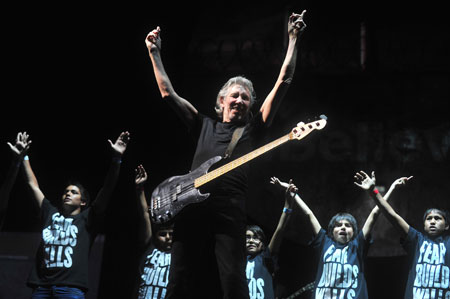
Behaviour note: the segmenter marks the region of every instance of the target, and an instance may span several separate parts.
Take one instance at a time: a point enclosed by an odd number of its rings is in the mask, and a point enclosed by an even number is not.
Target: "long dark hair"
[[[262,249],[264,250],[266,246],[266,237],[264,232],[261,227],[260,227],[257,225],[247,225],[246,230],[252,231],[254,235],[261,241],[263,245]]]

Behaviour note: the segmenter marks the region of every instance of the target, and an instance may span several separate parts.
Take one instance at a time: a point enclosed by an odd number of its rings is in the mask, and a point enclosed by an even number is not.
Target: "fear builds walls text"
[[[348,246],[341,248],[337,248],[332,244],[326,251],[323,256],[323,270],[319,281],[315,291],[315,298],[340,298],[344,299],[355,298],[356,294],[356,290],[358,287],[358,275],[360,271],[359,267],[356,265],[348,263]]]
[[[43,230],[42,235],[44,241],[45,263],[47,268],[70,268],[72,265],[72,259],[73,249],[77,244],[78,228],[72,224],[73,220],[72,218],[66,218],[59,213],[52,214],[52,225]]]
[[[446,249],[445,244],[441,243],[437,244],[429,241],[424,241],[421,245],[415,271],[415,276],[413,290],[414,299],[423,299],[427,298],[432,299],[450,299],[450,293],[449,286],[450,278],[449,280],[450,272],[449,267],[445,263],[445,259]]]

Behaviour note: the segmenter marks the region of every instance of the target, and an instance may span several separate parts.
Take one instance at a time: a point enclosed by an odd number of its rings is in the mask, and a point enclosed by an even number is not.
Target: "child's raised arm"
[[[372,211],[367,220],[363,228],[363,232],[365,237],[370,232],[373,226],[376,219],[376,214],[378,214],[377,206],[382,211],[390,222],[399,230],[406,235],[409,230],[409,224],[399,215],[395,211],[383,196],[379,192],[375,187],[375,180],[374,173],[372,173],[372,178],[367,175],[364,171],[360,171],[355,174],[355,185],[368,192],[372,199],[374,199],[377,205]],[[386,195],[389,197],[391,193],[398,185],[404,184],[413,177],[403,177],[394,181]]]
[[[311,210],[298,194],[298,188],[292,183],[291,179],[289,183],[281,182],[277,177],[271,177],[271,183],[286,188],[286,192],[287,192],[286,196],[291,196],[295,201],[304,215],[308,218],[314,235],[315,236],[320,232],[321,226],[314,214]]]

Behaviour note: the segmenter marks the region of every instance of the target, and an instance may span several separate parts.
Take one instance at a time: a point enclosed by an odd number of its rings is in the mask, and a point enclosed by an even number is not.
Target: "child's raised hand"
[[[276,185],[277,185],[284,188],[288,188],[289,186],[289,184],[281,181],[276,177],[271,177],[270,183]]]
[[[373,170],[371,174],[373,176],[369,177],[364,171],[359,171],[354,175],[355,180],[354,184],[361,188],[365,190],[370,190],[370,189],[375,187],[375,173]]]
[[[412,176],[408,177],[402,177],[395,180],[392,184],[394,187],[403,185],[407,184],[405,183],[414,177]]]

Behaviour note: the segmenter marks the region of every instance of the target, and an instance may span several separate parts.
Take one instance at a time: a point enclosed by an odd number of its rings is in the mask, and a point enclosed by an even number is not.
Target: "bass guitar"
[[[326,126],[326,116],[322,115],[320,119],[306,124],[302,122],[298,123],[289,133],[257,149],[215,169],[208,172],[212,165],[222,160],[222,156],[216,156],[206,161],[197,168],[186,175],[176,176],[171,177],[165,180],[156,187],[152,193],[149,210],[153,222],[161,224],[171,220],[188,205],[195,203],[199,203],[207,199],[210,194],[206,193],[202,194],[199,189],[203,185],[271,150],[293,139],[301,140],[314,130],[320,130]]]

